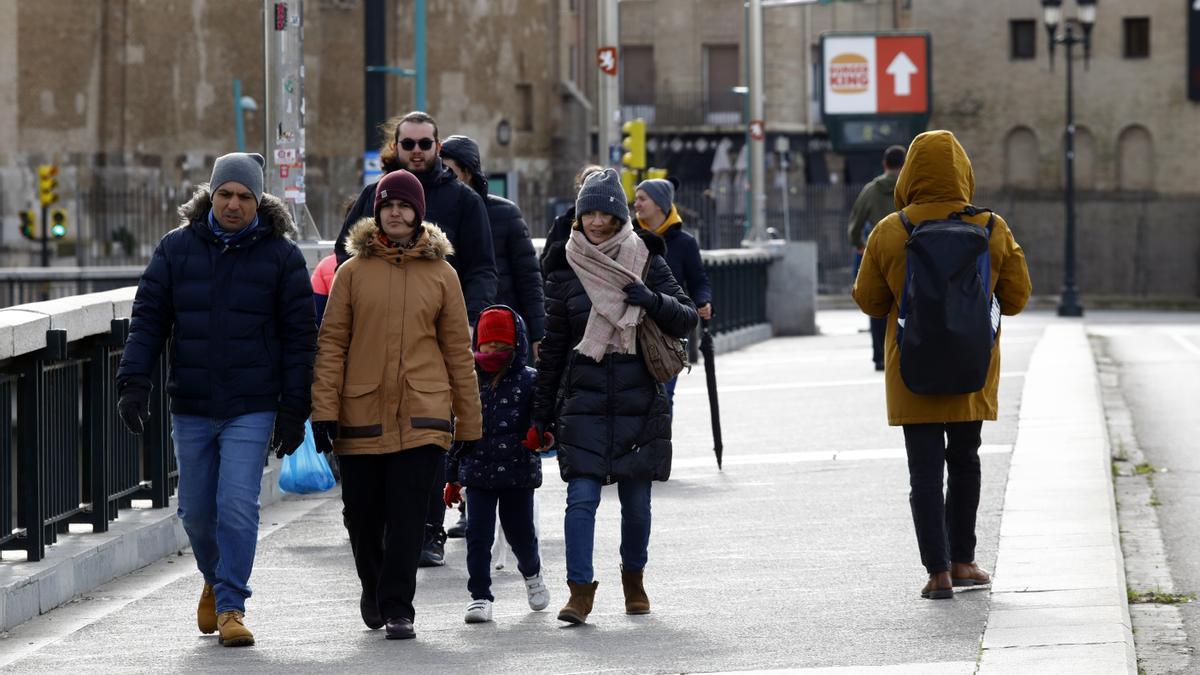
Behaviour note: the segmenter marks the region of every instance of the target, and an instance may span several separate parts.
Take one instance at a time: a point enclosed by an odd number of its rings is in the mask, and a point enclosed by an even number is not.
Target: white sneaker
[[[535,611],[540,611],[545,609],[549,605],[550,599],[549,592],[543,580],[540,572],[532,576],[524,578],[527,591],[528,602],[531,609]]]
[[[484,599],[478,599],[471,602],[468,606],[465,615],[465,623],[483,623],[492,621],[492,601]]]

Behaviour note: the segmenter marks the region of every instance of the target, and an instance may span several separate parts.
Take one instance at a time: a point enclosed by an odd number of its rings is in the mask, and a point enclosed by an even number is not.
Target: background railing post
[[[142,438],[143,448],[143,463],[149,497],[154,508],[168,507],[171,490],[168,454],[172,451],[169,436],[169,400],[165,390],[168,377],[167,354],[164,352],[156,366],[152,379],[152,389],[149,403],[150,415]]]

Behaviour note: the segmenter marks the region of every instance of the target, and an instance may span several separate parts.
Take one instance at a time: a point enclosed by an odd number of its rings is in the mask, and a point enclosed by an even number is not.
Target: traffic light
[[[646,165],[646,122],[639,118],[624,123],[622,130],[625,136],[622,142],[622,146],[625,152],[622,158],[622,164],[626,167],[632,169],[644,169]]]
[[[668,171],[666,169],[648,168],[645,172],[645,180],[660,179],[666,179],[668,175]]]
[[[56,208],[51,210],[49,215],[50,233],[51,237],[58,239],[65,237],[67,233],[67,213],[65,209],[61,208]]]
[[[37,240],[37,218],[36,213],[32,210],[24,210],[20,212],[20,229],[22,236],[30,240]]]
[[[40,203],[44,206],[48,206],[58,201],[58,183],[57,179],[58,173],[58,169],[56,165],[40,165],[38,168],[39,192]]]
[[[627,202],[633,203],[637,186],[638,182],[636,170],[630,169],[622,169],[620,173],[621,184],[627,197]]]

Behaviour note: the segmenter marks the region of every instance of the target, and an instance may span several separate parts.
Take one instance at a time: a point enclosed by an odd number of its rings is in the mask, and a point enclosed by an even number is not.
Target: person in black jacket
[[[200,185],[189,202],[178,209],[183,223],[162,238],[140,280],[132,309],[132,322],[118,372],[119,415],[132,433],[141,434],[148,419],[152,372],[168,340],[171,431],[179,468],[178,511],[205,582],[197,612],[198,627],[203,634],[218,631],[224,646],[252,645],[255,639],[243,621],[258,532],[259,490],[268,446],[279,456],[292,453],[304,440],[316,346],[316,328],[312,295],[305,260],[292,239],[298,233],[283,202],[263,191],[263,158],[258,154],[232,153],[216,159],[209,185]]]
[[[669,404],[663,387],[651,375],[637,349],[638,323],[652,320],[667,334],[680,339],[692,330],[699,318],[691,301],[675,281],[663,256],[665,249],[662,239],[632,225],[618,174],[610,168],[587,178],[578,196],[575,210],[581,216],[567,240],[552,243],[545,259],[547,319],[537,376],[533,418],[534,439],[556,435],[560,476],[568,483],[565,534],[568,585],[572,596],[557,618],[572,623],[583,623],[591,609],[597,583],[593,579],[592,556],[594,524],[602,485],[616,483],[622,507],[621,573],[627,614],[648,613],[649,603],[642,582],[649,540],[651,481],[669,479],[671,456]]]
[[[448,260],[458,273],[471,325],[475,324],[481,311],[495,302],[497,287],[497,272],[491,232],[484,202],[474,190],[460,182],[452,171],[444,165],[439,155],[441,146],[436,121],[425,112],[415,111],[388,122],[385,128],[394,129],[381,151],[381,161],[386,172],[402,168],[416,175],[425,191],[425,219],[437,225],[450,240],[453,250]],[[430,492],[426,539],[420,564],[423,568],[444,565],[444,544],[447,536],[444,527],[446,509],[442,496],[446,466],[441,462]],[[372,217],[376,183],[365,187],[348,214],[334,248],[340,264],[350,257],[344,245],[351,227],[364,217]]]
[[[527,225],[519,208],[512,201],[489,193],[477,143],[467,136],[453,135],[442,141],[441,154],[444,163],[458,176],[459,180],[473,189],[484,199],[493,241],[493,249],[499,282],[494,303],[513,308],[519,313],[526,325],[534,359],[536,361],[544,324],[544,309],[543,286],[539,263]]]
[[[679,281],[695,304],[700,318],[706,321],[712,318],[712,288],[701,258],[699,246],[695,238],[683,229],[683,222],[674,203],[674,183],[663,179],[650,179],[638,184],[635,193],[634,206],[639,226],[662,237],[667,245],[666,260],[675,278]],[[665,386],[672,405],[677,378],[672,378]]]

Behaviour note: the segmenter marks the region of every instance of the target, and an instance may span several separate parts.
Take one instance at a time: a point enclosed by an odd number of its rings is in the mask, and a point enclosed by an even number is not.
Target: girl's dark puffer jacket
[[[501,380],[492,388],[493,375],[476,368],[480,386],[483,422],[483,436],[464,453],[450,455],[447,475],[462,486],[493,490],[539,487],[542,482],[541,461],[537,454],[525,448],[522,443],[530,426],[536,371],[526,366],[529,343],[523,319],[511,307],[499,306],[513,314],[517,336],[513,359]],[[478,349],[477,336],[473,341],[473,348]]]
[[[666,481],[669,477],[671,462],[671,411],[663,388],[649,373],[641,355],[607,354],[599,363],[573,350],[582,338],[592,304],[576,274],[566,260],[565,241],[552,243],[542,264],[546,284],[546,331],[541,346],[533,417],[556,434],[560,474],[564,481],[587,476],[608,485],[622,479]],[[657,310],[643,320],[653,320],[669,335],[683,339],[698,322],[697,310],[672,275],[664,257],[666,248],[662,239],[650,232],[638,231],[651,253],[650,266],[644,283],[662,299]]]

